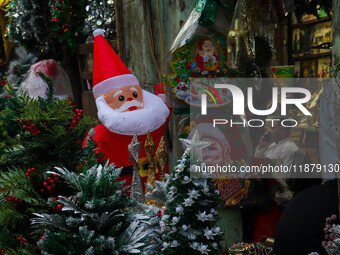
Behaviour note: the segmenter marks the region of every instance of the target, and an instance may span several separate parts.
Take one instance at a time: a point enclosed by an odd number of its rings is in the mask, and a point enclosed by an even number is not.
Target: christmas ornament
[[[6,60],[7,61],[9,61],[10,53],[12,45],[9,40],[6,36],[6,32],[7,28],[8,18],[6,15],[8,11],[8,6],[11,1],[12,0],[1,0],[0,3],[0,25],[2,34],[2,38],[5,52]]]
[[[220,227],[216,227],[214,230],[214,231],[216,234],[220,233]]]
[[[195,199],[197,199],[200,195],[198,191],[193,189],[194,190],[189,190],[187,194],[188,196],[189,194],[190,198]]]
[[[208,229],[208,226],[204,231],[204,235],[208,240],[211,239],[215,239],[213,238],[214,234],[213,231]]]
[[[164,249],[168,248],[169,244],[165,242],[163,243],[163,247]]]
[[[164,139],[164,136],[162,136],[156,152],[156,154],[157,160],[159,164],[161,169],[160,170],[160,181],[163,181],[165,178],[165,174],[166,170],[165,167],[168,156],[168,154],[166,146]]]
[[[145,201],[143,193],[143,189],[139,172],[139,168],[138,163],[141,146],[141,143],[138,141],[137,134],[136,132],[131,142],[128,146],[130,163],[133,159],[134,160],[133,173],[131,191],[131,196],[135,199],[140,203],[144,204]]]
[[[186,198],[183,203],[186,207],[190,206],[195,203],[194,202],[191,198]]]
[[[175,247],[179,246],[179,242],[177,240],[173,240],[172,244],[171,242],[171,247]]]
[[[183,207],[180,205],[176,207],[176,213],[181,214],[183,211]]]
[[[198,248],[199,251],[203,254],[209,254],[207,253],[211,250],[209,250],[207,245],[203,245],[202,242]]]
[[[196,215],[198,219],[199,220],[203,222],[208,220],[205,212],[201,213],[202,212],[198,212],[198,214],[196,214]]]
[[[199,244],[200,243],[194,242],[192,243],[190,243],[190,247],[194,249],[195,250],[198,248]]]
[[[236,18],[234,28],[229,31],[228,36],[227,42],[228,60],[228,67],[232,69],[237,69],[239,65],[241,49],[241,42],[243,35],[239,29],[239,20],[237,19]]]
[[[187,147],[184,153],[184,155],[188,154],[191,158],[191,162],[196,162],[194,163],[202,162],[203,159],[201,150],[206,147],[210,145],[212,143],[208,142],[200,141],[199,133],[198,130],[196,130],[191,140],[187,139],[184,139],[180,138],[180,141]]]
[[[174,225],[178,223],[179,219],[179,218],[175,216],[175,217],[172,218],[172,222]]]
[[[148,132],[145,144],[144,146],[145,150],[149,163],[149,167],[147,179],[147,183],[152,186],[154,186],[155,178],[155,160],[154,155],[156,147],[156,146],[150,132]],[[151,200],[147,199],[146,200],[148,204],[153,203]],[[146,189],[146,194],[148,191],[146,187]]]

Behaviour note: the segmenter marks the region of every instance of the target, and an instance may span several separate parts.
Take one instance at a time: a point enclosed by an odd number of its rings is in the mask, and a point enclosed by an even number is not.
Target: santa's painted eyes
[[[136,98],[138,97],[138,94],[135,92],[133,92],[133,97]]]
[[[125,99],[125,97],[121,95],[121,96],[118,97],[119,102],[120,101],[124,101]]]

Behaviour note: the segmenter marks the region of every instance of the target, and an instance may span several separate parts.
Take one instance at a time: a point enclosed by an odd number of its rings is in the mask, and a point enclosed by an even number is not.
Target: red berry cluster
[[[55,207],[52,207],[52,211],[53,210],[61,211],[64,206],[63,204],[59,204]],[[56,199],[55,197],[52,197],[53,201],[60,201],[60,199]]]
[[[66,129],[68,130],[72,130],[76,127],[78,123],[81,119],[83,112],[83,110],[76,109],[74,114],[70,121],[70,124],[68,128]]]
[[[23,202],[23,200],[19,199],[14,196],[5,195],[9,198],[7,200],[10,202],[14,203],[13,206],[15,208],[19,207],[18,206],[18,204],[22,204]]]
[[[15,203],[13,204],[14,208],[17,208],[18,206],[18,204],[22,204],[24,201],[15,197],[16,196],[11,196],[7,193],[9,192],[6,192],[5,186],[2,186],[0,189],[1,192],[3,192],[3,195],[8,198],[6,199],[10,202],[11,202]]]
[[[19,236],[16,238],[19,242],[20,240],[20,243],[26,245],[27,240]]]
[[[84,162],[80,162],[80,165],[76,167],[78,171],[79,170],[81,169],[89,162],[86,160],[82,161]]]
[[[41,134],[41,132],[36,125],[37,124],[31,124],[32,121],[30,120],[26,120],[26,121],[21,119],[20,121],[19,119],[19,123],[23,125],[23,130],[27,130],[28,128],[28,131],[32,134],[37,135]]]
[[[338,216],[334,215],[330,216],[332,217],[327,217],[326,220],[326,224],[324,229],[326,241],[323,241],[322,244],[323,246],[328,248],[331,249],[337,248],[337,246],[334,241],[335,241],[340,238],[338,234],[337,234],[333,231],[330,229],[336,224],[331,225],[331,222],[336,220]]]
[[[45,190],[44,189],[45,188],[48,193],[51,193],[52,189],[56,187],[55,181],[56,183],[58,180],[58,176],[57,174],[53,174],[52,179],[51,177],[47,177],[45,182],[43,182],[43,184],[44,188],[43,187],[40,191],[42,194]]]
[[[35,168],[31,168],[27,170],[26,175],[29,179],[30,178],[30,174],[35,171]]]

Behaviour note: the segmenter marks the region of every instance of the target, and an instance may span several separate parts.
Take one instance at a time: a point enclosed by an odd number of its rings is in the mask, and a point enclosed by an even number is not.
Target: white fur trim
[[[166,120],[170,113],[168,107],[164,103],[161,98],[153,94],[143,90],[144,109],[137,110],[129,112],[125,112],[121,113],[115,110],[108,106],[103,96],[99,96],[96,100],[98,111],[98,117],[102,124],[112,132],[124,135],[134,135],[135,131],[139,135],[147,134],[148,131],[152,132],[157,129],[164,124]]]
[[[104,35],[104,32],[106,32],[102,29],[97,29],[93,32],[93,36],[96,37],[100,35]]]
[[[136,77],[132,74],[126,74],[122,75],[116,76],[105,80],[97,84],[93,87],[93,91],[94,97],[95,99],[100,96],[106,93],[116,89],[133,85],[139,85],[139,83]]]

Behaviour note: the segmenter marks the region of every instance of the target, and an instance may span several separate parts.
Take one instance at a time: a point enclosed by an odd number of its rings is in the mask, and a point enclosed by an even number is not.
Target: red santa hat
[[[124,87],[134,85],[140,85],[137,79],[126,66],[115,52],[110,45],[103,36],[104,30],[98,29],[93,32],[94,38],[93,68],[93,92],[95,99],[100,96],[108,92]]]

